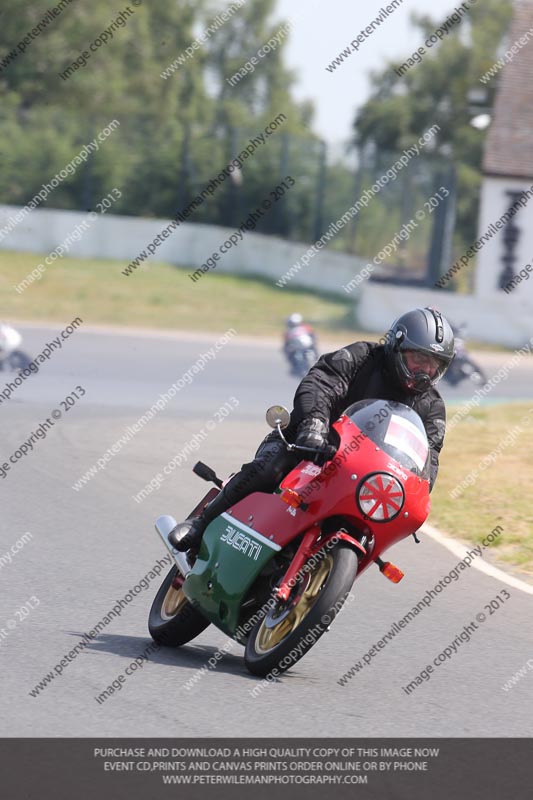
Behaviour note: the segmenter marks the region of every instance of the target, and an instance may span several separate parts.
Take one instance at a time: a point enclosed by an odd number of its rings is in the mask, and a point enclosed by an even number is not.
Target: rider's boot
[[[169,533],[168,540],[176,550],[183,551],[192,550],[198,552],[203,534],[208,524],[225,511],[253,492],[273,492],[281,480],[300,458],[287,453],[286,447],[281,441],[272,439],[271,433],[260,445],[253,461],[243,465],[241,470],[232,477],[220,492],[204,509],[199,516],[178,525]],[[183,531],[185,526],[189,529],[184,536]]]
[[[191,550],[198,552],[204,532],[208,524],[234,504],[229,500],[223,488],[216,497],[210,502],[206,506],[199,516],[195,517],[190,521],[184,523],[180,523],[169,533],[168,538],[169,543],[177,550],[182,552]],[[190,529],[185,536],[180,536],[185,525]]]

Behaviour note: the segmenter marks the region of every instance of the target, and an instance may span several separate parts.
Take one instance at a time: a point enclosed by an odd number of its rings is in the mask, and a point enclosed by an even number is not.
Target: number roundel
[[[358,489],[356,498],[359,508],[365,516],[376,522],[387,522],[393,520],[400,512],[404,504],[405,496],[403,488],[398,479],[388,473],[379,473],[367,476]]]

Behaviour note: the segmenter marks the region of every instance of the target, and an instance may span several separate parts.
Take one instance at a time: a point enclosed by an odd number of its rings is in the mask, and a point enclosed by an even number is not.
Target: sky
[[[409,19],[412,12],[424,13],[441,22],[461,3],[449,0],[405,0],[374,32],[344,63],[331,73],[326,68],[390,2],[389,0],[283,0],[278,0],[276,17],[291,22],[290,38],[285,50],[285,63],[297,72],[298,81],[292,91],[297,100],[312,99],[315,103],[316,113],[313,129],[330,143],[339,143],[349,138],[356,109],[363,104],[370,91],[368,73],[383,66],[388,58],[396,58],[405,61],[422,43],[422,34],[411,25]]]

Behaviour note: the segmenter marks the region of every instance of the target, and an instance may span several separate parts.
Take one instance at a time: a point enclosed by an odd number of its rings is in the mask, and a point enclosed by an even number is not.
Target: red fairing
[[[281,485],[281,494],[254,493],[234,506],[230,513],[247,525],[284,547],[293,539],[314,527],[319,532],[321,522],[329,517],[341,516],[349,520],[358,532],[375,538],[374,548],[361,560],[359,573],[395,543],[417,531],[427,518],[430,510],[429,481],[418,475],[381,448],[347,416],[343,415],[333,426],[340,436],[340,444],[334,459],[321,468],[308,461],[303,461],[285,477]],[[423,465],[427,450],[427,442],[411,422],[393,412],[378,423],[384,426],[379,430],[390,449],[399,446],[419,465]],[[299,502],[299,507],[290,506]]]

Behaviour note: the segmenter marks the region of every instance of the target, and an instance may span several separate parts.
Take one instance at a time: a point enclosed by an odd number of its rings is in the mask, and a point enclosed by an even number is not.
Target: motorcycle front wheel
[[[357,553],[349,546],[341,542],[310,568],[296,585],[288,601],[274,605],[251,632],[246,645],[245,664],[251,673],[262,676],[284,672],[303,657],[329,627],[342,606],[356,577],[358,565]]]
[[[185,644],[193,639],[209,626],[209,621],[198,612],[187,598],[182,590],[173,585],[178,569],[175,565],[167,575],[154,600],[150,610],[148,627],[153,640],[164,646],[175,647]]]

